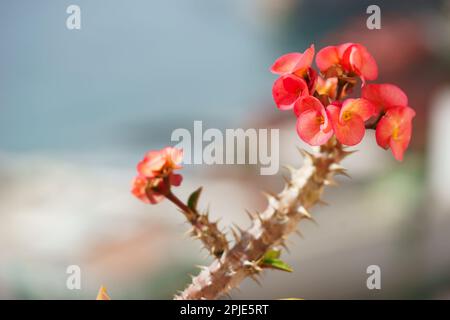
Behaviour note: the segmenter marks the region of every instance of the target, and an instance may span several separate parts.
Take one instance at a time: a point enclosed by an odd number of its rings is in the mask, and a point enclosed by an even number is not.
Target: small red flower
[[[396,160],[402,161],[404,153],[408,146],[411,138],[412,130],[412,120],[415,115],[415,111],[411,108],[407,106],[398,106],[394,107],[390,107],[380,120],[376,128],[376,140],[379,146],[385,149],[391,148],[393,154]]]
[[[359,143],[365,135],[365,123],[374,113],[374,107],[368,100],[362,99],[348,99],[343,102],[342,107],[335,105],[330,105],[327,107],[327,111],[330,118],[337,139],[343,144],[351,146]]]
[[[308,85],[304,79],[297,76],[296,75],[286,74],[277,79],[274,84],[272,90],[273,98],[278,108],[282,110],[288,110],[292,109],[295,103],[300,96],[309,95]]]
[[[332,126],[328,119],[326,109],[318,99],[312,96],[306,96],[301,98],[295,103],[294,110],[295,114],[298,116],[296,128],[299,137],[307,143],[313,146],[318,146],[323,144],[329,140],[333,134]]]
[[[170,191],[170,186],[179,186],[182,181],[182,176],[173,172],[175,170],[181,168],[180,164],[183,156],[182,150],[170,147],[167,147],[158,151],[151,151],[146,154],[144,158],[137,166],[138,175],[135,178],[133,182],[132,193],[139,199],[147,203],[155,204],[163,200],[164,198]]]
[[[408,106],[408,99],[405,93],[398,87],[392,84],[369,84],[364,86],[362,90],[362,97],[372,102],[375,107],[377,112],[382,112],[394,106]]]
[[[364,84],[366,80],[375,80],[378,75],[378,68],[375,60],[364,46],[360,44],[350,43],[346,43],[338,46],[329,46],[322,49],[316,54],[316,63],[321,72],[325,73],[332,67],[341,67],[344,71],[353,73],[361,77]]]
[[[304,53],[289,53],[282,56],[277,59],[271,68],[271,72],[275,74],[283,75],[290,74],[295,74],[298,76],[303,77],[306,73],[310,67],[312,63],[315,51],[314,50],[314,45],[311,45],[310,48],[306,49]]]

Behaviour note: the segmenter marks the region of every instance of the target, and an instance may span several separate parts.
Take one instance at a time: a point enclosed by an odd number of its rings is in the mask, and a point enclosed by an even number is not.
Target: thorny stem
[[[285,246],[285,241],[288,235],[297,230],[299,222],[304,219],[312,219],[309,209],[320,201],[323,190],[326,185],[336,185],[333,176],[339,174],[346,174],[344,169],[339,165],[340,161],[352,152],[345,151],[340,143],[333,138],[328,143],[320,147],[320,151],[314,154],[304,151],[305,163],[300,169],[291,168],[291,178],[287,183],[283,191],[276,195],[268,195],[269,205],[264,212],[252,215],[252,224],[249,229],[236,231],[236,243],[230,250],[226,250],[223,255],[208,267],[203,267],[199,275],[193,278],[192,283],[174,299],[216,299],[237,287],[245,278],[250,277],[256,281],[261,269],[258,265],[259,259],[270,249],[276,246]]]
[[[176,205],[185,216],[188,221],[192,226],[190,233],[192,236],[201,240],[206,249],[216,258],[220,258],[224,251],[228,250],[228,243],[224,234],[219,230],[216,222],[210,222],[209,219],[208,214],[201,214],[194,209],[190,208],[175,195],[170,190],[165,197]]]
[[[194,224],[199,215],[198,213],[193,211],[174,194],[170,191],[169,192],[166,196],[166,198],[176,205],[181,211],[185,216],[190,223]]]

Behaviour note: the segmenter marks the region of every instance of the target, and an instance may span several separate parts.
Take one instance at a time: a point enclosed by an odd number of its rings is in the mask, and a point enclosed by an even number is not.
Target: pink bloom
[[[306,49],[304,53],[299,53],[295,52],[286,54],[278,58],[272,66],[270,72],[281,75],[291,74],[295,74],[301,77],[305,75],[312,63],[314,55],[314,45],[311,45],[310,48]]]
[[[139,175],[134,178],[132,185],[132,194],[145,203],[149,203],[154,204],[158,203],[164,199],[164,195],[156,192],[151,189],[151,184],[148,177],[142,176],[143,175]],[[161,184],[163,182],[159,179]]]
[[[411,108],[407,106],[390,106],[387,110],[384,116],[380,120],[376,128],[376,140],[379,146],[385,149],[391,148],[393,154],[396,160],[402,161],[403,155],[409,144],[412,132],[412,120],[415,115],[415,111]]]
[[[408,99],[405,93],[398,87],[392,84],[369,84],[362,88],[362,97],[372,102],[375,107],[377,112],[383,112],[388,109],[394,106],[408,106]]]
[[[368,100],[362,99],[346,99],[341,107],[334,105],[330,105],[326,108],[331,121],[336,137],[341,143],[349,146],[358,144],[364,136],[365,132],[365,122],[374,114],[374,107]]]
[[[133,181],[132,193],[139,199],[147,203],[155,204],[163,200],[164,198],[170,191],[170,186],[179,186],[182,181],[182,176],[179,174],[175,174],[173,171],[181,168],[180,164],[183,156],[182,150],[170,147],[167,147],[158,151],[151,151],[147,153],[142,161],[140,161],[137,167],[138,174]]]
[[[338,46],[329,46],[322,49],[316,54],[316,63],[321,72],[324,73],[333,66],[340,66],[344,71],[353,73],[361,77],[364,84],[366,80],[375,80],[378,75],[378,68],[376,62],[365,47],[360,44],[350,43],[346,43]]]
[[[292,109],[295,103],[300,96],[307,95],[309,94],[308,85],[304,79],[294,75],[286,74],[277,79],[274,84],[272,90],[273,98],[278,108],[282,110],[287,110]]]
[[[332,126],[328,119],[326,109],[318,99],[312,96],[304,96],[295,103],[294,112],[298,116],[296,128],[300,138],[307,143],[313,146],[318,146],[327,142],[333,134]]]

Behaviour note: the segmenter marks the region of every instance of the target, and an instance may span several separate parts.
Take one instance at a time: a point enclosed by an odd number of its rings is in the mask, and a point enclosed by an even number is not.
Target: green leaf
[[[263,257],[263,261],[265,259],[277,259],[279,258],[281,254],[281,250],[277,249],[271,249],[265,253]]]
[[[188,203],[187,204],[189,208],[195,212],[197,211],[197,205],[200,195],[202,191],[202,187],[200,187],[190,195],[188,199]]]
[[[261,267],[266,268],[271,268],[280,270],[288,272],[293,272],[293,269],[287,264],[281,260],[279,259],[263,259],[261,265]]]
[[[280,270],[288,272],[292,272],[293,270],[291,267],[281,260],[279,258],[281,254],[281,250],[277,249],[271,249],[265,253],[260,262],[259,265],[264,268],[271,268]]]

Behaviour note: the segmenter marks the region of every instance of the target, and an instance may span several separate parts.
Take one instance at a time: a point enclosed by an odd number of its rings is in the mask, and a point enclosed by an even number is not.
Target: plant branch
[[[190,233],[192,236],[201,240],[207,250],[216,258],[220,258],[224,252],[228,250],[228,242],[224,234],[218,229],[217,222],[213,222],[209,221],[208,213],[204,214],[200,214],[195,208],[191,208],[183,202],[175,195],[170,190],[166,197],[166,198],[176,205],[185,216],[188,221],[192,226]]]
[[[250,277],[256,280],[261,271],[258,262],[268,250],[276,246],[285,245],[285,241],[288,235],[297,230],[299,222],[304,219],[312,219],[309,209],[320,201],[323,190],[326,185],[335,185],[334,174],[346,174],[344,169],[339,165],[340,161],[351,152],[345,151],[342,146],[333,138],[326,144],[320,147],[320,151],[313,154],[304,151],[305,163],[300,169],[290,168],[291,176],[283,191],[276,195],[267,195],[269,204],[264,212],[252,216],[252,226],[248,229],[237,234],[236,244],[208,267],[204,267],[198,276],[194,277],[191,284],[174,299],[217,299],[239,285],[245,278]]]

